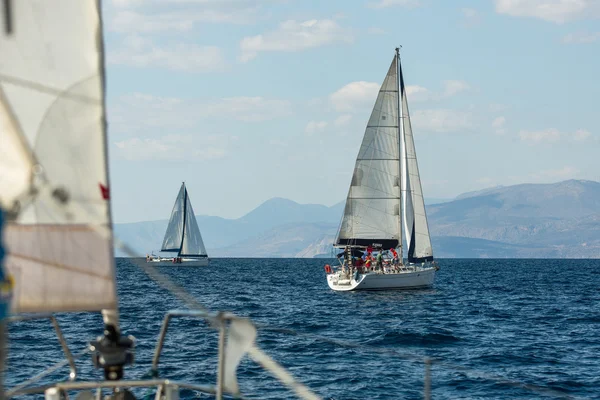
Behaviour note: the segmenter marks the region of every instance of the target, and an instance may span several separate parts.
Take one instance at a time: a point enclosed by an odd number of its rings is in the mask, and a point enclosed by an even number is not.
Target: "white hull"
[[[340,271],[327,275],[327,281],[330,288],[336,291],[373,290],[395,290],[425,288],[432,286],[435,278],[436,267],[417,268],[411,267],[410,269],[400,272],[388,273],[370,272],[362,274],[345,274]]]
[[[209,260],[208,256],[203,258],[182,258],[180,262],[175,263],[172,258],[153,258],[146,260],[147,263],[152,265],[161,267],[165,266],[174,267],[200,267],[209,265]]]

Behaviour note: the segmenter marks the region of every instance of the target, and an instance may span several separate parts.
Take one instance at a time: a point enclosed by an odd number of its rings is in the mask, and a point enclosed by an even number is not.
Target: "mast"
[[[184,190],[184,195],[183,202],[184,206],[183,211],[183,218],[182,235],[181,242],[179,248],[178,257],[179,255],[180,257],[183,246],[183,244],[185,236],[186,218],[187,206],[187,190],[185,186],[185,182],[181,182]]]
[[[400,250],[399,260],[402,262],[403,258],[402,222],[402,217],[403,213],[402,206],[402,178],[403,156],[402,158],[404,148],[402,139],[404,131],[404,124],[402,112],[401,101],[403,85],[401,83],[402,76],[401,75],[400,56],[399,51],[401,46],[395,49],[397,61],[397,74],[398,96],[397,106],[398,108],[398,173],[399,199],[399,204],[398,211],[399,209],[398,222],[398,239]]]

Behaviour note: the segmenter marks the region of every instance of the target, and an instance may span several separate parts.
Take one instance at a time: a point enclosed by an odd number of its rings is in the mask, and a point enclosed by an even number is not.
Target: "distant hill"
[[[293,201],[281,198],[272,198],[239,219],[227,219],[219,217],[198,215],[197,219],[205,245],[210,255],[229,256],[251,256],[258,257],[268,253],[258,248],[251,247],[261,236],[291,230],[298,234],[300,228],[294,228],[294,224],[307,229],[314,234],[315,230],[309,227],[313,223],[320,227],[322,232],[334,234],[343,212],[344,202],[339,203],[331,207],[315,204],[299,204]],[[162,243],[168,220],[120,224],[115,224],[115,233],[119,238],[141,254],[159,250]],[[279,251],[271,250],[273,255],[278,254],[288,257],[295,257],[297,252],[290,249],[296,247],[292,246],[288,249]],[[307,246],[319,236],[310,236],[310,241],[305,242]],[[298,252],[305,250],[299,247]],[[262,243],[266,246],[266,238]],[[289,237],[291,232],[284,234]],[[233,251],[233,246],[239,250]],[[124,255],[118,251],[117,255]]]
[[[493,188],[462,194],[453,200],[441,199],[427,199],[426,203],[435,256],[440,257],[471,257],[600,258],[600,183],[592,181],[571,180],[552,184],[526,184]],[[272,198],[239,219],[227,219],[211,216],[196,216],[210,257],[329,257],[332,253],[331,244],[334,239],[344,206],[343,201],[331,207],[315,204],[300,204],[283,198]],[[168,220],[114,225],[116,235],[142,254],[159,249]]]
[[[497,188],[481,192],[480,194],[464,197],[460,196],[454,201],[428,207],[429,222],[432,235],[483,239],[526,248],[518,251],[513,248],[508,254],[518,253],[524,256],[538,257],[546,254],[553,257],[600,257],[600,183],[592,181],[571,180],[553,184],[526,184]]]

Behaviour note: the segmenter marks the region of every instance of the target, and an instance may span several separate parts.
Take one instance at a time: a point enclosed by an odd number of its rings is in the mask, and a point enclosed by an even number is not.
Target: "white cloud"
[[[380,87],[380,83],[361,81],[358,81],[349,83],[330,95],[329,99],[336,111],[343,112],[355,111],[368,105],[368,104],[373,105]]]
[[[476,9],[470,8],[462,8],[461,12],[463,16],[463,25],[469,27],[474,26],[480,23],[481,22],[481,18],[480,14]]]
[[[290,20],[281,23],[277,30],[254,36],[243,38],[240,44],[242,54],[240,58],[241,62],[246,62],[256,57],[259,52],[278,51],[290,52],[339,43],[349,43],[353,41],[351,33],[341,27],[335,20],[329,19],[318,20],[314,19],[301,22]]]
[[[108,104],[108,115],[110,123],[110,132],[118,135],[141,136],[152,130],[164,132],[165,129],[181,131],[198,131],[198,125],[201,121],[209,119],[224,119],[228,121],[232,120],[250,123],[276,119],[291,114],[291,104],[288,100],[272,99],[260,97],[235,97],[216,99],[194,99],[186,100],[175,98],[161,97],[138,93],[124,95]]]
[[[109,23],[109,29],[114,32],[125,33],[174,32],[181,32],[190,31],[200,22],[225,23],[244,23],[247,21],[243,17],[235,14],[225,13],[212,10],[207,10],[199,12],[180,11],[157,14],[144,14],[136,11],[126,10],[118,11]]]
[[[328,125],[329,124],[325,121],[310,121],[307,125],[305,129],[305,132],[310,135],[315,134],[313,133],[324,131]]]
[[[572,33],[567,35],[562,38],[562,42],[566,44],[571,44],[575,43],[582,44],[592,43],[600,40],[600,32],[589,33],[587,32],[580,32],[576,33]]]
[[[179,43],[171,45],[157,46],[149,40],[136,36],[130,36],[125,39],[121,48],[108,52],[107,57],[109,63],[113,64],[137,67],[153,67],[164,68],[172,70],[194,72],[205,72],[221,70],[226,66],[221,49],[213,46],[199,46],[192,44],[185,44]]]
[[[518,17],[532,17],[555,23],[560,24],[576,19],[593,17],[599,15],[600,5],[596,0],[495,0],[495,8],[497,13]]]
[[[229,141],[222,137],[219,138],[220,147],[212,144],[214,141],[211,137],[205,138],[195,138],[190,135],[168,135],[158,138],[143,138],[135,137],[115,142],[118,156],[130,161],[151,160],[180,161],[188,162],[213,160],[225,157],[227,151],[224,145]]]
[[[432,93],[426,88],[421,86],[415,85],[409,85],[405,88],[407,96],[409,101],[426,101],[432,98]]]
[[[254,22],[266,14],[264,7],[279,0],[144,0],[113,0],[114,12],[109,11],[108,24],[110,30],[123,33],[150,32],[178,32],[191,30],[199,23],[225,23],[242,24]]]
[[[112,5],[119,8],[128,8],[140,5],[143,3],[143,0],[112,0]]]
[[[427,109],[425,110],[418,110],[411,115],[411,121],[415,127],[420,130],[439,133],[445,133],[467,131],[471,130],[473,127],[473,117],[470,113],[466,112],[447,109]]]
[[[575,132],[574,132],[572,136],[575,141],[584,141],[588,139],[591,135],[592,134],[588,131],[583,129],[580,129]]]
[[[494,128],[496,134],[497,134],[501,135],[505,133],[505,131],[504,127],[506,122],[506,118],[503,116],[502,116],[495,118],[492,122],[492,128]]]
[[[444,90],[441,96],[444,98],[453,96],[461,92],[466,91],[470,89],[470,85],[463,81],[457,80],[445,80],[444,83]]]
[[[556,129],[547,129],[540,131],[528,131],[522,130],[519,134],[522,141],[527,141],[531,143],[551,142],[555,142],[559,140],[562,134]]]
[[[365,107],[373,105],[381,85],[380,83],[361,81],[355,81],[344,86],[329,96],[330,101],[336,110],[342,112],[350,112]],[[418,85],[410,85],[406,86],[406,91],[409,102],[422,102],[432,100],[439,101],[456,95],[462,92],[470,90],[470,85],[463,81],[457,80],[448,80],[444,82],[444,88],[442,92],[437,93],[433,92],[426,88]]]
[[[421,4],[421,0],[380,0],[376,1],[371,1],[367,3],[368,7],[379,9],[381,8],[385,8],[393,6],[400,6],[404,7],[411,8],[419,7]]]
[[[573,141],[580,142],[588,140],[591,136],[591,132],[584,129],[580,129],[572,133],[562,133],[556,129],[547,129],[540,131],[521,131],[519,135],[520,135],[521,140],[530,142],[535,144],[545,142],[556,142],[562,139],[572,140]]]
[[[200,115],[211,116],[221,116],[234,119],[245,122],[260,122],[274,119],[291,114],[291,105],[289,101],[276,99],[267,99],[259,96],[253,97],[243,97],[238,97],[224,98],[204,105],[202,110],[196,110]]]
[[[336,118],[334,122],[334,126],[338,127],[342,127],[346,125],[351,121],[352,117],[352,115],[350,114],[343,114]]]

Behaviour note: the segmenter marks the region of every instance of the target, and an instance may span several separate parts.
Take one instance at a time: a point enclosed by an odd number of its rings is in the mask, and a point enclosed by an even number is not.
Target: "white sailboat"
[[[173,265],[180,266],[208,266],[209,260],[187,190],[184,182],[183,182],[175,202],[162,244],[161,251],[177,253],[174,257],[167,258],[151,255],[147,256],[146,261],[159,266]]]
[[[104,51],[100,2],[96,0],[62,0],[58,2],[43,0],[4,0],[0,9],[0,209],[6,219],[5,227],[0,224],[0,246],[6,247],[6,258],[0,266],[8,272],[10,278],[2,284],[2,301],[7,293],[7,282],[13,282],[10,317],[0,321],[0,343],[4,338],[4,322],[15,323],[27,319],[51,319],[65,354],[65,362],[70,368],[69,380],[39,384],[40,380],[59,368],[40,365],[40,374],[6,390],[0,387],[0,398],[10,398],[27,394],[43,394],[47,400],[67,399],[74,390],[84,398],[135,399],[129,388],[156,387],[156,399],[178,400],[180,389],[212,394],[219,400],[226,394],[240,396],[235,370],[245,354],[278,377],[300,397],[306,399],[318,398],[254,344],[257,330],[249,320],[226,313],[211,313],[203,309],[193,297],[179,288],[145,262],[138,263],[153,279],[182,300],[192,310],[172,311],[165,316],[152,364],[152,378],[143,380],[124,380],[124,372],[133,359],[135,338],[121,334],[119,323],[108,175],[105,96]],[[170,319],[184,316],[206,319],[219,332],[217,382],[213,386],[158,378],[158,365]],[[76,363],[52,312],[101,312],[104,320],[104,335],[91,342],[88,348],[96,367],[104,370],[104,381],[78,381]],[[199,232],[178,248],[185,254],[203,248]],[[182,212],[183,224],[194,226],[187,218],[194,219],[190,204],[188,213]],[[24,348],[24,356],[34,361],[37,353]],[[184,189],[184,211],[190,201]]]
[[[409,114],[405,87],[400,62],[399,48],[397,48],[388,72],[380,89],[363,137],[347,198],[344,213],[334,245],[345,250],[339,256],[341,266],[333,268],[326,264],[327,281],[330,288],[337,291],[399,289],[407,289],[427,287],[433,284],[438,266],[434,261]],[[403,263],[403,227],[408,247],[407,260]],[[370,255],[373,250],[382,256],[377,262],[371,262]],[[395,262],[389,254],[399,254]],[[362,257],[366,258],[366,265],[362,265]]]

